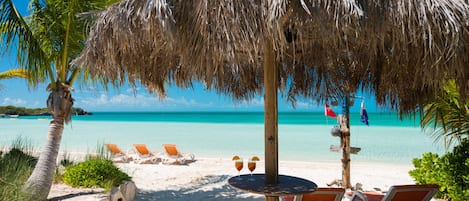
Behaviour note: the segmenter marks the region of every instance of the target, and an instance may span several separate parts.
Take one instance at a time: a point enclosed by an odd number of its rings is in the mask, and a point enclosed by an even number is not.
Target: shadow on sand
[[[92,191],[90,192],[84,192],[69,194],[61,196],[59,196],[47,199],[49,201],[59,201],[63,200],[70,199],[81,196],[88,195],[99,194],[103,194],[103,191]]]
[[[188,184],[186,188],[182,188],[178,190],[152,191],[146,191],[140,190],[137,195],[136,201],[164,200],[185,201],[191,200],[218,201],[263,201],[264,197],[259,195],[243,192],[235,189],[228,185],[227,181],[230,176],[226,175],[210,175],[200,178]]]

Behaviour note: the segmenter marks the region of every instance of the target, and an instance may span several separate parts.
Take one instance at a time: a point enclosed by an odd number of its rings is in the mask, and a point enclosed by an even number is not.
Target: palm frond
[[[11,0],[0,0],[0,10],[2,10],[0,17],[0,33],[3,40],[2,47],[7,50],[11,48],[12,45],[18,45],[17,48],[18,52],[17,57],[20,65],[29,71],[30,75],[28,82],[34,86],[39,82],[43,81],[47,74],[44,69],[48,67],[48,59],[41,46],[40,42],[36,38],[25,20],[17,10]]]
[[[28,71],[27,71],[24,69],[16,68],[18,69],[12,69],[2,72],[0,72],[0,81],[1,79],[16,78],[27,78],[28,76]]]
[[[67,82],[74,81],[77,77],[68,77],[81,75],[78,73],[69,74],[77,67],[70,67],[70,61],[80,53],[84,46],[84,42],[89,32],[89,27],[96,16],[78,16],[79,13],[90,11],[98,11],[104,8],[109,4],[115,3],[117,0],[97,1],[91,0],[81,1],[77,0],[61,1],[48,1],[46,5],[38,0],[31,1],[31,15],[24,17],[17,11],[15,6],[11,0],[0,0],[0,8],[2,11],[0,15],[0,32],[2,40],[0,40],[2,47],[6,50],[11,50],[16,49],[18,52],[18,60],[21,65],[30,72],[29,82],[33,86],[49,77],[52,85],[55,85],[56,78],[61,82]]]
[[[442,141],[448,149],[453,144],[459,144],[461,140],[469,138],[469,110],[466,109],[469,107],[469,101],[463,102],[460,101],[460,93],[454,80],[450,80],[445,87],[445,91],[433,101],[425,106],[423,112],[423,116],[421,120],[421,126],[431,131],[431,135],[437,143]]]

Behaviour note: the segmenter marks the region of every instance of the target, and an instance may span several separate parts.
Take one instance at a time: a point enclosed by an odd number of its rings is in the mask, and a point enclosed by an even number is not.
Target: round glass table
[[[302,178],[292,176],[284,175],[278,175],[278,183],[274,185],[265,185],[265,174],[253,174],[252,176],[249,174],[245,174],[243,175],[231,177],[228,181],[228,184],[233,187],[240,190],[245,191],[252,193],[261,194],[267,196],[271,196],[275,197],[289,195],[296,195],[305,194],[313,192],[317,189],[317,185],[313,182]]]

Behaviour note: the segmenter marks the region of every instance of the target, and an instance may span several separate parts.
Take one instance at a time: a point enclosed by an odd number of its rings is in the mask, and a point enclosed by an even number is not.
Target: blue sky
[[[219,95],[212,91],[205,91],[202,84],[196,83],[193,89],[181,89],[174,87],[168,88],[168,93],[166,98],[162,100],[156,95],[147,93],[146,89],[138,86],[136,92],[129,86],[125,86],[118,89],[111,88],[107,91],[103,90],[102,87],[88,87],[74,86],[76,88],[72,95],[75,100],[74,107],[80,107],[88,111],[96,112],[99,111],[263,111],[263,96],[260,95],[249,101],[239,102],[233,102],[230,96],[223,95]],[[46,102],[48,95],[45,89],[47,85],[45,84],[40,85],[36,88],[29,88],[25,80],[21,79],[9,79],[5,80],[0,80],[0,106],[10,105],[33,108],[38,107],[46,107]],[[317,104],[314,100],[306,99],[300,99],[296,104],[295,109],[281,97],[279,99],[279,111],[295,111],[310,112],[323,111],[325,106]],[[16,52],[13,52],[0,56],[0,71],[4,71],[18,66],[15,56]],[[368,112],[384,111],[381,109],[377,108],[373,97],[368,96],[365,100]],[[18,8],[21,13],[27,13],[27,1],[12,1],[17,4]],[[351,111],[359,111],[360,104],[355,104]],[[335,106],[334,110],[337,112],[341,109]]]
[[[99,111],[263,111],[263,100],[262,95],[254,98],[253,100],[240,102],[233,102],[230,96],[216,94],[214,91],[208,91],[203,89],[202,84],[196,84],[193,89],[182,89],[174,87],[168,88],[168,93],[166,99],[160,99],[157,95],[148,93],[145,88],[139,86],[135,92],[130,86],[126,86],[116,89],[112,88],[106,91],[99,87],[85,87],[77,85],[72,95],[75,100],[74,107],[80,107],[88,111],[96,112]],[[28,88],[25,80],[21,79],[8,79],[6,80],[0,80],[0,106],[11,105],[33,108],[38,107],[45,107],[48,94],[45,89],[46,85],[42,84],[35,88]],[[295,109],[281,97],[279,97],[279,111],[283,112],[288,111],[315,112],[324,110],[324,105],[318,105],[314,100],[299,100],[296,104]],[[366,99],[367,110],[372,112],[377,110],[373,99]],[[9,69],[4,66],[9,64],[3,58],[0,62],[0,72]],[[359,111],[359,104],[355,104],[351,111]],[[335,106],[334,111],[339,112],[340,108]]]

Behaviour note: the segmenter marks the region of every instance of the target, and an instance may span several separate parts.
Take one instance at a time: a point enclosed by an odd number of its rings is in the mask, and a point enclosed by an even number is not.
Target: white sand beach
[[[231,177],[237,175],[231,156],[237,154],[245,159],[253,155],[258,155],[261,159],[254,173],[264,173],[264,130],[262,122],[262,113],[176,113],[172,114],[148,113],[99,113],[86,117],[86,120],[75,120],[71,126],[65,128],[59,157],[63,157],[65,153],[70,154],[71,160],[80,161],[87,152],[94,153],[98,143],[116,143],[123,151],[131,151],[133,143],[145,143],[151,150],[161,151],[163,143],[176,143],[181,151],[194,153],[197,161],[183,166],[156,164],[116,164],[131,176],[138,189],[137,200],[231,200],[236,201],[263,200],[262,196],[243,192],[230,187],[226,181]],[[352,146],[363,148],[360,154],[351,156],[351,184],[362,183],[365,190],[381,189],[386,191],[391,185],[415,183],[408,173],[413,167],[410,161],[426,152],[442,153],[440,149],[419,128],[413,127],[395,119],[395,115],[382,115],[374,114],[375,124],[369,126],[353,125],[351,138]],[[308,124],[279,124],[279,173],[304,178],[315,182],[321,187],[334,180],[341,178],[341,155],[330,151],[330,146],[339,143],[339,139],[330,135],[331,125],[323,124],[323,113],[294,113],[285,115],[292,123],[304,120],[315,120],[319,122]],[[20,119],[15,121],[1,120],[0,144],[7,148],[17,135],[21,135],[31,140],[33,146],[40,150],[48,125],[43,121]],[[101,200],[105,195],[102,189],[74,189],[62,184],[55,184],[49,195],[49,199],[70,201],[79,200]],[[209,118],[209,122],[195,122],[202,117]],[[249,173],[245,166],[241,174]],[[175,119],[175,122],[163,122],[168,119]],[[212,123],[221,119],[223,123]],[[259,119],[260,124],[251,119]],[[118,120],[111,119],[117,115]],[[378,120],[384,122],[379,126]],[[162,119],[151,119],[158,117]]]
[[[136,200],[144,201],[155,200],[183,201],[204,200],[245,201],[260,201],[265,199],[262,196],[237,190],[228,185],[227,181],[230,177],[238,175],[233,163],[229,158],[197,158],[195,162],[185,165],[142,164],[126,163],[116,163],[120,168],[131,176],[137,187],[138,191]],[[351,177],[352,185],[359,183],[363,184],[363,190],[373,190],[376,188],[387,190],[391,185],[404,184],[410,184],[414,183],[413,179],[408,175],[408,171],[413,168],[412,165],[356,162],[351,161]],[[340,161],[334,162],[312,162],[290,161],[279,161],[279,173],[304,178],[315,182],[318,186],[322,187],[333,180],[341,178],[341,166]],[[49,199],[56,200],[79,201],[91,201],[100,200],[105,197],[102,189],[75,189],[62,184],[55,184],[52,189],[49,195]],[[254,173],[264,173],[264,163],[261,159]],[[246,167],[241,172],[241,174],[248,174],[249,172]]]

